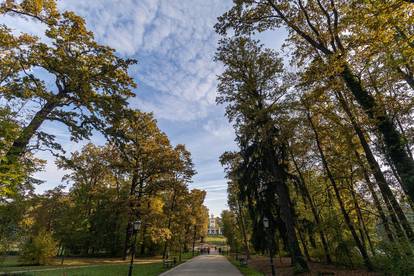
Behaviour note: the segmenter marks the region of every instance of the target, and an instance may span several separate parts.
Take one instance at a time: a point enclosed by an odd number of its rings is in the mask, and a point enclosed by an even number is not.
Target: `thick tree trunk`
[[[300,182],[302,183],[302,187],[301,188],[304,193],[305,199],[306,197],[311,209],[316,225],[321,225],[321,222],[315,205],[306,186],[306,183],[302,173],[293,155],[293,153],[291,153],[291,157],[296,170],[299,176]],[[318,226],[319,232],[318,230],[319,234],[322,244],[324,250],[325,258],[326,263],[330,264],[332,261],[329,251],[329,249],[325,234],[323,230],[319,227]]]
[[[286,182],[287,182],[287,178],[286,174],[280,164],[275,161],[276,155],[273,151],[268,149],[265,158],[266,163],[269,171],[277,182],[275,186],[276,192],[279,198],[280,213],[282,221],[286,228],[286,232],[288,240],[288,248],[292,257],[292,263],[300,266],[304,271],[308,271],[309,268],[301,252],[296,234],[294,223],[294,218],[293,207],[291,203],[289,192]],[[272,145],[272,143],[268,143],[268,145]]]
[[[134,173],[132,177],[130,190],[129,197],[129,209],[128,220],[126,228],[126,233],[124,245],[123,257],[124,261],[126,259],[128,254],[128,249],[131,247],[130,242],[131,244],[131,239],[133,232],[133,227],[134,219],[138,219],[139,218],[139,214],[133,212],[134,206],[134,202],[132,199],[136,193],[136,189],[138,185],[138,177],[136,173]],[[136,199],[137,206],[140,203],[142,195],[142,184],[140,184],[140,190]]]
[[[23,155],[31,139],[42,124],[47,118],[54,109],[59,106],[61,97],[60,93],[54,98],[50,100],[38,111],[32,119],[30,123],[24,128],[19,136],[13,143],[11,147],[8,151],[6,155],[8,162],[14,162]]]
[[[410,199],[414,201],[414,160],[410,158],[410,157],[405,150],[403,140],[400,133],[399,133],[391,120],[382,107],[377,104],[375,98],[366,91],[358,80],[353,74],[351,70],[348,66],[345,66],[341,76],[350,90],[369,118],[374,121],[375,124],[383,138],[386,150],[386,154],[390,157],[401,179]]]
[[[337,92],[336,94],[344,110],[347,114],[350,120],[364,150],[365,156],[382,194],[395,228],[396,228],[397,233],[401,238],[400,229],[400,224],[393,214],[395,213],[400,221],[401,225],[404,229],[407,236],[411,241],[414,241],[414,234],[410,225],[402,209],[388,185],[388,184],[381,170],[379,165],[374,156],[361,128],[357,122],[350,109],[346,101],[341,92]]]
[[[341,211],[345,220],[345,222],[353,237],[357,247],[362,255],[364,262],[366,266],[369,270],[373,270],[373,266],[367,252],[365,247],[360,240],[350,217],[348,213],[342,200],[340,192],[335,180],[331,172],[326,159],[320,141],[319,136],[308,110],[306,114],[310,125],[314,133],[317,146],[322,162],[324,168],[327,176],[332,186]]]

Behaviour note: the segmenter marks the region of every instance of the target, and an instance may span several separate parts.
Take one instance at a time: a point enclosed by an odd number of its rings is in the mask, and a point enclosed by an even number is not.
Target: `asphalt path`
[[[160,275],[165,276],[190,276],[188,275],[194,276],[221,275],[238,276],[242,275],[237,268],[228,261],[226,257],[219,255],[211,254],[213,255],[203,255],[195,257],[184,263]]]

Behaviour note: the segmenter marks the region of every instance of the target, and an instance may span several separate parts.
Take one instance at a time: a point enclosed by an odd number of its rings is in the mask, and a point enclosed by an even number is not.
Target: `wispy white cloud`
[[[95,33],[98,40],[113,47],[123,55],[137,58],[140,62],[135,73],[138,83],[143,83],[158,91],[158,95],[151,99],[136,101],[137,106],[143,109],[150,109],[160,118],[188,121],[208,117],[208,108],[215,104],[216,90],[216,75],[221,72],[221,67],[212,61],[216,47],[217,38],[213,30],[216,19],[229,5],[230,1],[214,0],[207,1],[201,0],[184,0],[180,1],[160,0],[127,0],[121,1],[103,0],[101,1],[61,1],[60,6],[64,9],[74,10],[85,17],[88,25]]]
[[[231,126],[226,120],[222,118],[218,119],[217,118],[215,119],[210,119],[203,127],[203,129],[210,133],[212,135],[220,139],[227,140],[227,141],[232,140],[234,140],[235,136],[234,130]]]
[[[59,8],[66,10],[73,10],[85,18],[89,27],[93,30],[97,38],[102,42],[114,48],[120,53],[126,55],[134,55],[142,46],[146,29],[152,22],[156,16],[159,8],[160,1],[156,0],[111,0],[89,1],[75,0],[77,1],[59,1]]]

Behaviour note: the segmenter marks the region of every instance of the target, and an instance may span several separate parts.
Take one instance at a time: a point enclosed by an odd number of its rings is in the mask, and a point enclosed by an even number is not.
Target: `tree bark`
[[[347,86],[370,119],[372,120],[383,137],[386,153],[390,158],[395,166],[396,169],[401,178],[404,187],[407,192],[410,199],[414,201],[414,160],[410,158],[410,157],[405,150],[404,146],[403,139],[384,109],[376,103],[375,98],[368,93],[354,75],[348,65],[345,65],[341,75]]]
[[[407,236],[411,241],[414,241],[414,235],[411,227],[404,213],[391,190],[381,170],[379,165],[374,156],[361,128],[357,122],[350,109],[346,101],[341,92],[337,91],[336,94],[338,99],[344,110],[347,114],[350,120],[364,150],[365,156],[367,160],[371,170],[376,180],[378,186],[381,192],[388,209],[395,228],[396,228],[397,233],[401,238],[401,234],[399,234],[400,224],[396,218],[395,219],[394,213],[396,214],[401,223],[401,225],[404,229]]]
[[[133,226],[134,218],[137,219],[139,218],[139,213],[134,214],[133,211],[134,207],[134,203],[132,199],[136,192],[136,189],[138,185],[138,177],[137,173],[134,173],[132,177],[130,190],[129,197],[130,195],[129,202],[129,213],[127,225],[126,229],[126,233],[124,245],[123,258],[125,260],[128,254],[128,250],[130,246],[131,237],[133,233]],[[142,196],[142,187],[140,187],[140,192],[139,190],[138,196],[136,200],[138,205],[139,204]],[[139,185],[142,186],[142,184]]]
[[[310,115],[309,111],[307,111],[306,114],[310,125],[314,133],[317,146],[322,162],[326,174],[333,188],[336,197],[338,202],[346,224],[351,233],[353,237],[357,247],[362,255],[364,262],[366,266],[369,270],[373,270],[373,266],[367,252],[365,247],[362,243],[358,236],[354,226],[350,217],[346,209],[345,210],[345,205],[342,200],[340,192],[335,180],[331,172],[326,159],[320,142],[319,135],[314,124]]]
[[[31,139],[42,124],[47,118],[54,109],[60,105],[60,101],[62,97],[63,93],[60,93],[48,101],[35,115],[32,119],[30,123],[24,128],[19,136],[13,143],[11,147],[6,154],[6,159],[7,157],[8,162],[14,162],[24,154],[27,147]]]
[[[308,271],[309,268],[301,252],[295,230],[294,221],[293,207],[291,203],[290,198],[289,191],[286,183],[287,179],[286,174],[280,164],[276,163],[275,157],[277,156],[273,149],[267,148],[265,155],[265,162],[269,171],[273,176],[276,181],[275,188],[279,199],[280,213],[282,221],[285,226],[288,240],[288,248],[292,257],[292,263],[300,266],[304,271]],[[268,141],[267,145],[271,148],[272,144],[271,141]]]
[[[307,246],[306,241],[303,235],[301,230],[303,229],[298,229],[298,231],[297,231],[303,248],[305,254],[306,260],[310,262],[311,260],[309,252]]]

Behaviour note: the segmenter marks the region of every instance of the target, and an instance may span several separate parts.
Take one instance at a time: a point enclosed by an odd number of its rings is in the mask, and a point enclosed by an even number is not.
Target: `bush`
[[[412,253],[412,248],[409,243],[403,244],[394,243],[386,242],[381,242],[379,245],[379,251],[377,255],[373,259],[374,266],[379,270],[383,272],[387,275],[413,275],[414,271],[414,256]]]
[[[44,231],[40,231],[36,236],[29,238],[23,246],[21,250],[20,262],[25,264],[36,265],[45,265],[50,263],[52,257],[56,256],[57,250],[57,245],[52,236],[50,232]]]

